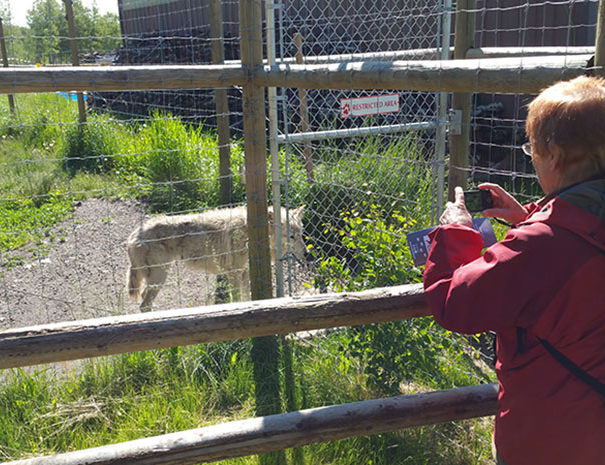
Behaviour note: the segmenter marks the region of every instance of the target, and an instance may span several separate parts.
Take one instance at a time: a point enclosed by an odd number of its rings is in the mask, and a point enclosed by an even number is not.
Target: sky
[[[32,6],[35,0],[5,0],[0,2],[0,5],[8,7],[12,16],[13,24],[21,26],[27,26],[26,18],[27,12]],[[86,6],[91,6],[95,3],[101,15],[102,14],[110,12],[118,14],[118,0],[82,0],[82,3]],[[61,0],[56,1],[61,2]]]

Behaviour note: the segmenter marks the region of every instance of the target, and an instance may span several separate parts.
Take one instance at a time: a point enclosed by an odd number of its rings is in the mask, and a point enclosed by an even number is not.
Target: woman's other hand
[[[440,225],[451,224],[457,224],[472,227],[472,218],[466,207],[464,200],[464,193],[461,187],[457,186],[455,189],[455,202],[447,202],[445,209],[440,218]]]
[[[496,184],[488,183],[482,183],[477,186],[481,189],[485,189],[491,191],[493,202],[493,208],[487,209],[482,212],[483,216],[488,217],[495,217],[500,218],[512,224],[517,224],[523,221],[528,216],[528,211],[511,195],[500,186]]]

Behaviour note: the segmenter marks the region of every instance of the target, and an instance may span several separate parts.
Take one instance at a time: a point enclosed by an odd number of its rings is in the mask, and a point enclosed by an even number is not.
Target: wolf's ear
[[[301,206],[292,210],[291,212],[293,216],[294,217],[298,219],[302,219],[303,214],[306,207],[304,204],[303,206]]]

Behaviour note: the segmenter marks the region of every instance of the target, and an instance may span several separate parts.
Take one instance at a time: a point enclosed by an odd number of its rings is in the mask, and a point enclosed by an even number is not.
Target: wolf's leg
[[[249,269],[246,268],[242,269],[236,270],[229,274],[232,299],[232,301],[245,301],[250,300],[249,275],[248,270]]]
[[[217,304],[226,303],[230,301],[230,283],[227,275],[223,274],[217,274],[216,277],[216,282],[215,299],[214,303]]]
[[[246,268],[241,271],[240,280],[240,297],[241,301],[247,301],[251,299],[251,294],[249,276],[249,272],[247,268]]]
[[[153,301],[161,289],[167,277],[167,265],[159,266],[157,265],[150,268],[147,277],[146,287],[142,294],[143,300],[140,306],[140,311],[145,312],[150,311]]]

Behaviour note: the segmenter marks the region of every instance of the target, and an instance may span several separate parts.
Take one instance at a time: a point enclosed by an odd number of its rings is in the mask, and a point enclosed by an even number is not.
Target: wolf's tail
[[[138,246],[136,242],[129,242],[128,247],[128,253],[130,261],[130,266],[127,273],[127,279],[128,291],[131,298],[136,301],[140,298],[143,292],[143,285],[146,280],[146,273],[147,269],[144,265],[141,255],[143,251],[142,247]]]

